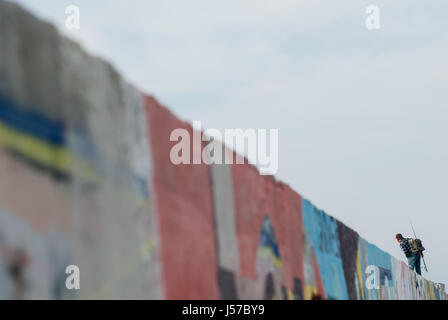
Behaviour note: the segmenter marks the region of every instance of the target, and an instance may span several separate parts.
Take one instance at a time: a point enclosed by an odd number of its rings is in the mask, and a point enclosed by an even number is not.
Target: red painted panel
[[[274,231],[277,237],[278,223],[274,213],[275,207],[275,181],[272,177],[259,175],[258,170],[249,164],[233,164],[232,168],[235,197],[236,218],[240,264],[240,276],[256,280],[256,259],[259,242],[262,223],[263,218],[268,214],[273,225]]]
[[[217,262],[214,230],[212,198],[209,171],[208,165],[203,164],[186,164],[174,165],[170,160],[170,149],[178,142],[170,142],[171,131],[178,128],[185,128],[193,138],[193,129],[190,125],[179,120],[153,98],[146,97],[146,107],[152,157],[153,161],[153,177],[154,197],[158,221],[159,230],[163,279],[166,299],[219,299],[219,293],[217,279]]]
[[[303,264],[302,215],[302,200],[300,195],[295,192],[288,186],[280,182],[277,182],[276,189],[276,207],[275,216],[278,223],[275,231],[277,238],[281,258],[283,267],[284,284],[286,288],[293,290],[294,284],[294,278],[299,279],[303,282]]]

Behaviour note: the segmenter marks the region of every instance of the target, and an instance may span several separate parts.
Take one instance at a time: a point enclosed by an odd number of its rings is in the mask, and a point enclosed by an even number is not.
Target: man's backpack
[[[415,239],[409,238],[408,241],[410,247],[413,254],[419,254],[425,250],[425,249],[422,244],[422,241],[419,239]]]

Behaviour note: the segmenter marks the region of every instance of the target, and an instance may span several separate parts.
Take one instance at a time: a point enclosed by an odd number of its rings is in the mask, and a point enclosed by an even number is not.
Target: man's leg
[[[415,259],[414,255],[412,255],[408,257],[408,262],[410,270],[412,270],[413,271],[415,267]]]
[[[420,254],[417,254],[416,257],[415,265],[415,269],[417,273],[417,274],[421,275],[421,258]]]

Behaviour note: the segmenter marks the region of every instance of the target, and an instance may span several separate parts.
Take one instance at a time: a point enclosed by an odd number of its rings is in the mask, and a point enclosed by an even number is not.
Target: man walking
[[[418,239],[414,239],[404,238],[400,233],[396,235],[396,240],[399,242],[400,246],[408,260],[408,263],[411,270],[416,270],[417,274],[421,275],[421,257],[423,257],[423,252],[424,248],[419,248],[414,245],[414,243],[409,243]]]

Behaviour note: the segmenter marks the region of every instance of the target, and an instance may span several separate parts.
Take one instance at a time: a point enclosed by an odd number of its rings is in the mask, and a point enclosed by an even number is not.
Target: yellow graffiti
[[[51,168],[63,173],[68,174],[70,171],[74,162],[78,165],[81,177],[85,179],[85,181],[92,183],[98,180],[98,178],[91,166],[85,161],[76,157],[64,146],[56,146],[50,143],[41,140],[31,135],[16,130],[5,124],[0,122],[0,146],[7,148],[43,166]]]
[[[357,271],[358,281],[360,288],[361,299],[364,300],[365,300],[364,289],[363,277],[362,276],[363,274],[361,260],[361,248],[359,242],[358,244],[357,257],[357,261],[356,263],[357,267]]]
[[[312,285],[307,285],[305,286],[304,295],[304,299],[306,300],[310,300],[314,297],[312,296],[316,296],[318,292],[317,291],[317,287],[316,287]]]
[[[258,254],[262,257],[266,257],[272,259],[273,262],[275,267],[280,268],[282,267],[282,263],[280,259],[277,257],[276,256],[270,247],[265,246],[263,247],[259,247],[258,252]]]
[[[70,162],[70,157],[67,149],[63,146],[55,146],[32,136],[18,131],[4,124],[0,123],[0,145],[4,146],[25,156],[43,165],[65,172],[69,172]]]
[[[288,289],[287,292],[287,299],[290,300],[295,300],[294,294],[293,294],[292,290]]]

